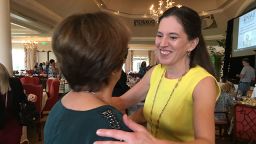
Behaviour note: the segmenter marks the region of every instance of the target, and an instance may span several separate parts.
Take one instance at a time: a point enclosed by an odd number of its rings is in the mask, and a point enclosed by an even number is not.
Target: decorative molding
[[[204,36],[204,39],[207,40],[222,40],[226,38],[224,35],[220,34],[218,35],[214,35]]]
[[[217,28],[217,23],[216,22],[213,14],[209,14],[211,15],[205,15],[200,17],[202,22],[202,29],[204,30],[213,28]]]
[[[201,16],[203,15],[207,15],[221,13],[225,10],[229,8],[239,0],[228,0],[228,1],[218,8],[216,9],[206,11],[202,11],[201,14],[199,11],[199,15]]]
[[[243,1],[245,2],[240,6],[235,15],[235,17],[238,17],[248,6],[254,2],[256,1],[254,0],[245,0],[247,1]]]
[[[18,4],[31,10],[32,11],[34,11],[42,15],[42,16],[46,16],[46,14],[48,19],[49,17],[52,21],[59,22],[63,19],[63,18],[52,11],[46,7],[39,3],[35,0],[15,0],[14,2]]]
[[[24,43],[26,41],[30,41],[45,42],[51,42],[51,37],[37,37],[39,36],[35,37],[26,36],[28,37],[23,37],[17,36],[19,37],[14,37],[16,38],[12,39],[12,43]]]
[[[103,11],[109,12],[114,14],[128,18],[150,18],[150,16],[146,14],[132,14],[125,12],[119,11],[112,9],[108,8],[105,3],[101,0],[94,0],[95,4]],[[238,1],[240,0],[229,0],[222,5],[215,9],[204,11],[198,12],[200,16],[208,15],[213,14],[220,13],[229,8]],[[252,1],[254,0],[249,0]]]
[[[151,42],[155,41],[155,37],[133,37],[132,36],[131,41],[146,41]]]
[[[10,16],[11,18],[11,22],[16,24],[21,25],[26,28],[31,29],[36,31],[45,33],[50,31],[52,30],[51,26],[47,25],[42,22],[38,22],[38,21],[27,18],[25,16],[21,16],[17,14],[11,12]]]
[[[154,50],[155,49],[155,45],[153,44],[130,44],[128,46],[130,51],[131,50]]]

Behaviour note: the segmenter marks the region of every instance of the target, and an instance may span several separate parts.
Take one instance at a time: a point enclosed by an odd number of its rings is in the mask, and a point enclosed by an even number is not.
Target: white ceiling
[[[19,35],[17,36],[24,35],[36,35],[40,34],[38,31],[30,29],[26,27],[13,23],[11,23],[11,29],[12,35]]]
[[[84,0],[11,0],[11,16],[13,41],[18,42],[24,40],[50,41],[51,34],[54,28],[61,20],[70,15],[75,13],[92,12],[98,11],[119,12],[117,15],[123,18],[132,31],[132,38],[131,43],[140,48],[142,44],[146,47],[152,47],[154,39],[154,36],[157,26],[134,26],[134,20],[143,19],[148,19],[148,9],[152,3],[157,4],[157,0]],[[175,0],[176,4],[181,4],[193,8],[202,16],[206,14],[203,21],[204,25],[212,24],[214,19],[215,25],[203,30],[204,37],[208,40],[224,39],[225,37],[226,25],[228,20],[239,15],[249,6],[256,3],[255,0]]]

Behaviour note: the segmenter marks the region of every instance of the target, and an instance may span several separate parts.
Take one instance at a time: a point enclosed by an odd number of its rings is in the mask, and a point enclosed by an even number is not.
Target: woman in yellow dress
[[[143,110],[143,115],[147,123],[147,130],[141,126],[128,119],[124,115],[124,120],[127,126],[135,132],[126,132],[115,130],[98,130],[97,134],[101,136],[113,137],[122,140],[121,142],[115,142],[115,144],[123,143],[122,141],[129,144],[137,144],[141,143],[145,144],[194,143],[199,144],[207,143],[211,144],[215,143],[214,111],[215,103],[220,91],[216,80],[214,77],[214,71],[210,62],[209,57],[201,31],[201,23],[199,15],[193,10],[187,7],[182,6],[181,8],[173,7],[164,12],[159,19],[159,26],[155,40],[156,49],[155,51],[159,64],[149,70],[139,83],[122,96],[113,100],[113,104],[120,108],[126,108],[136,103],[145,99],[145,104]],[[108,144],[113,142],[96,142],[96,144]]]

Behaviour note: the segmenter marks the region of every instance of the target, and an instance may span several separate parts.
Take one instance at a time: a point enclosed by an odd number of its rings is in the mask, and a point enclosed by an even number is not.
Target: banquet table
[[[237,141],[245,141],[250,143],[252,142],[256,142],[256,106],[254,106],[247,104],[245,104],[239,103],[235,105],[234,110],[235,114],[234,127],[234,140]]]

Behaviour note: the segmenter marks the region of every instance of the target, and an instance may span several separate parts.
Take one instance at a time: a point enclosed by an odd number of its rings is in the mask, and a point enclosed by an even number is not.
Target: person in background
[[[0,65],[0,144],[19,144],[20,142],[21,137],[22,133],[22,125],[20,125],[19,120],[19,102],[30,100],[29,101],[35,102],[37,98],[35,95],[28,95],[28,98],[24,93],[24,91],[21,83],[19,79],[10,76],[10,75],[5,67],[1,62]]]
[[[48,76],[48,77],[52,77],[56,78],[57,76],[58,71],[56,67],[56,64],[54,59],[51,59],[49,62]]]
[[[216,103],[215,110],[215,112],[228,112],[230,115],[229,111],[230,113],[235,103],[235,88],[233,83],[228,81],[227,82],[221,85],[221,93]],[[217,114],[219,113],[215,114],[215,119],[222,120],[220,119],[225,119],[225,115],[221,113],[219,114]],[[231,118],[231,115],[230,116]]]
[[[127,84],[127,76],[126,74],[122,69],[120,79],[118,80],[113,90],[112,95],[114,97],[118,97],[122,95],[130,89],[130,88]],[[128,113],[128,109],[127,109],[122,113]]]
[[[44,69],[46,74],[48,75],[49,71],[49,65],[50,67],[49,61],[46,61],[45,68],[46,69]]]
[[[251,82],[252,84],[255,80],[255,70],[251,65],[250,67],[249,59],[247,58],[246,58],[242,59],[242,61],[243,67],[240,73],[240,75],[236,75],[240,78],[240,81],[238,85],[238,92],[241,92],[242,96],[246,96],[247,94],[247,92],[250,88]]]
[[[147,130],[142,126],[135,123],[126,116],[123,117],[125,123],[133,132],[127,132],[119,130],[99,129],[96,134],[105,137],[110,137],[122,140],[125,142],[115,142],[115,144],[161,144],[182,143],[211,144],[215,143],[215,128],[214,115],[215,103],[220,91],[218,84],[214,76],[214,71],[209,59],[209,57],[204,40],[202,35],[201,22],[200,16],[193,10],[185,6],[179,7],[173,7],[164,12],[159,19],[159,26],[156,34],[155,43],[156,48],[155,53],[159,64],[150,69],[139,82],[126,93],[120,97],[112,98],[112,104],[121,109],[126,108],[139,102],[146,98],[143,111],[140,116],[142,121],[144,117],[147,123]],[[93,144],[109,144],[113,142],[98,141]]]
[[[44,130],[44,144],[91,144],[96,140],[114,140],[111,138],[104,138],[96,135],[96,130],[100,128],[110,128],[130,131],[124,124],[122,120],[122,113],[110,105],[113,89],[117,82],[120,78],[122,66],[125,61],[128,51],[128,44],[130,37],[130,33],[128,27],[119,19],[113,15],[102,12],[98,12],[94,13],[80,14],[70,16],[63,21],[56,29],[53,35],[52,42],[53,51],[59,63],[59,68],[66,79],[71,89],[62,99],[55,104],[50,113],[46,122]]]
[[[38,63],[36,63],[33,70],[33,74],[39,74],[39,67]]]
[[[130,89],[128,85],[126,84],[127,80],[127,76],[125,72],[122,70],[121,73],[120,79],[118,80],[113,90],[112,95],[113,97],[117,97],[122,95]]]
[[[142,78],[145,74],[147,71],[146,61],[142,61],[140,68],[138,73],[140,78]]]
[[[43,64],[44,63],[39,63],[39,69],[38,67],[39,71],[38,69],[39,73],[40,74],[44,73]]]
[[[42,67],[45,72],[46,65],[45,61],[44,63],[43,61],[42,66]]]

